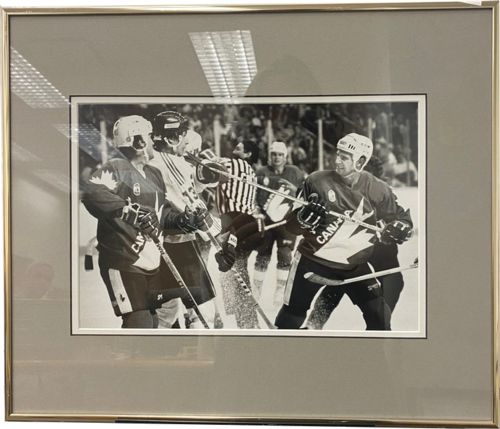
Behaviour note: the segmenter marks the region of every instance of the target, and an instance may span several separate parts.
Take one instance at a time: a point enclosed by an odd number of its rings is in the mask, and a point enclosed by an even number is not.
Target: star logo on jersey
[[[344,264],[348,264],[351,257],[373,245],[372,241],[374,236],[373,232],[361,227],[357,223],[346,221],[339,218],[333,222],[321,233],[316,237],[316,241],[320,244],[324,244],[321,248],[316,251],[314,255],[322,258]],[[364,198],[362,198],[357,208],[354,212],[351,210],[345,212],[345,214],[356,220],[364,221],[374,214],[373,210],[364,213]]]
[[[112,172],[103,170],[100,176],[93,176],[89,181],[94,184],[98,185],[102,185],[106,186],[109,190],[114,191],[116,188],[118,183],[114,180]]]

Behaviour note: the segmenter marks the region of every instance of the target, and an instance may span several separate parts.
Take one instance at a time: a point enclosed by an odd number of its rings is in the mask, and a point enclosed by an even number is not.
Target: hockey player
[[[160,270],[161,257],[160,252],[151,237],[161,237],[165,219],[165,189],[160,171],[148,164],[153,154],[151,136],[151,123],[142,117],[134,115],[120,118],[113,126],[113,145],[117,150],[116,155],[91,175],[87,180],[82,182],[81,191],[82,202],[91,214],[98,219],[97,236],[100,272],[106,286],[116,315],[122,317],[122,328],[154,328],[158,325],[155,310],[162,303],[158,299],[167,296],[161,281]]]
[[[209,214],[204,202],[199,195],[205,186],[218,183],[219,177],[212,171],[202,166],[196,167],[184,158],[187,148],[196,153],[201,149],[201,136],[188,128],[188,119],[174,111],[166,111],[158,114],[153,121],[153,134],[154,148],[158,156],[152,161],[154,166],[159,169],[166,187],[167,199],[176,215],[176,226],[164,233],[164,247],[176,266],[202,311],[214,317],[214,304],[215,290],[197,241],[197,235],[209,240],[207,234],[217,235],[221,230]],[[159,327],[169,327],[175,324],[175,317],[180,308],[171,302],[165,304],[158,311],[161,323]],[[183,295],[183,302],[188,311],[186,315],[186,327],[196,328],[201,327],[198,319],[192,308],[192,303]],[[169,283],[174,281],[169,270],[164,270],[165,281]],[[214,168],[220,168],[219,164],[209,163]]]
[[[274,243],[277,247],[277,281],[274,296],[275,305],[282,305],[283,294],[291,264],[293,250],[295,245],[296,237],[286,230],[286,225],[267,230],[262,239],[262,244],[259,248],[255,264],[254,281],[255,297],[260,297],[268,266],[270,261]],[[270,145],[270,152],[269,165],[260,168],[256,174],[258,183],[272,189],[277,190],[283,194],[295,195],[298,188],[305,179],[305,174],[298,167],[287,164],[288,149],[285,143],[276,141]],[[292,203],[282,196],[259,189],[257,193],[257,202],[261,212],[264,216],[264,222],[266,226],[279,223],[288,215],[292,208]]]
[[[335,288],[326,287],[322,290],[314,302],[314,305],[307,318],[307,328],[319,330],[323,329],[329,318],[340,302],[344,295],[336,293]],[[368,262],[376,272],[399,267],[398,252],[398,245],[395,241],[382,243],[378,239],[374,246],[373,251]],[[377,278],[381,284],[383,296],[392,313],[393,313],[404,285],[404,279],[401,272],[398,272]],[[382,162],[373,155],[368,164],[364,167],[364,171],[369,171],[374,177],[384,180],[384,173],[382,167]]]
[[[302,326],[311,303],[321,286],[303,277],[310,272],[329,278],[341,280],[355,277],[373,272],[367,262],[378,238],[373,230],[333,215],[330,211],[346,215],[352,219],[375,225],[380,220],[387,223],[380,236],[380,241],[402,243],[410,238],[413,225],[409,212],[400,207],[389,186],[363,170],[373,152],[372,141],[366,137],[352,132],[338,141],[335,171],[321,171],[311,174],[306,180],[300,194],[309,203],[293,213],[287,226],[297,234],[304,234],[293,261],[285,292],[285,302],[276,318],[276,327],[283,329],[297,329]],[[344,286],[330,287],[329,292],[339,299],[345,293],[361,310],[368,330],[389,330],[391,312],[382,295],[380,284],[375,278]]]

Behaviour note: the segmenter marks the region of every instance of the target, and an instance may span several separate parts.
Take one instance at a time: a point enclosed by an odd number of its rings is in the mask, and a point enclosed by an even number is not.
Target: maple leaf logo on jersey
[[[161,213],[163,209],[163,204],[160,205],[159,202],[158,193],[156,193],[155,196],[155,211],[158,219],[162,218],[161,217]]]
[[[348,264],[350,258],[360,252],[373,246],[372,240],[374,236],[373,232],[361,227],[355,223],[338,219],[316,237],[317,242],[324,245],[313,255],[329,260],[344,264]],[[353,213],[352,210],[345,212],[345,214],[356,220],[364,221],[374,214],[373,210],[364,213],[364,198],[362,198],[356,210]]]
[[[113,173],[112,172],[103,170],[100,177],[96,176],[93,176],[90,180],[90,182],[99,185],[103,185],[105,186],[112,191],[116,190],[117,183],[114,179],[113,177]]]
[[[290,210],[291,206],[290,202],[280,195],[275,194],[271,194],[265,203],[263,209],[271,220],[274,222],[278,222],[284,219]],[[277,191],[281,193],[286,195],[290,194],[290,190],[283,185],[281,185]]]

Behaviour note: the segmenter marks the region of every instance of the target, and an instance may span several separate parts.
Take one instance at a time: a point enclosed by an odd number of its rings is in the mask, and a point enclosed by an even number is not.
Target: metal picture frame
[[[499,427],[498,323],[499,249],[499,166],[498,1],[475,4],[457,2],[240,6],[194,6],[2,9],[3,41],[4,270],[5,294],[5,418],[9,421],[50,421],[340,425],[482,427]],[[419,103],[419,146],[426,160],[418,159],[424,173],[418,209],[423,211],[418,230],[424,231],[418,254],[426,260],[419,273],[419,302],[413,311],[420,324],[416,333],[347,332],[258,335],[251,331],[210,332],[179,330],[175,335],[122,331],[99,313],[87,333],[86,311],[78,303],[90,299],[76,270],[81,262],[73,256],[85,247],[78,239],[78,182],[74,143],[82,136],[78,104],[97,105],[128,104],[138,111],[155,112],[155,98],[167,105],[211,106],[272,104],[341,103],[394,103],[405,98]],[[251,34],[258,70],[229,84],[223,63],[237,60],[219,57],[215,72],[203,57],[208,51],[193,34],[233,31]],[[103,143],[123,109],[114,107],[95,119]],[[167,404],[158,397],[164,383],[173,383],[177,396]],[[130,56],[137,55],[144,63],[144,46],[150,46],[152,62],[136,69]],[[283,28],[300,29],[300,19],[310,24],[297,43]],[[342,45],[334,42],[351,26],[360,30]],[[130,74],[112,74],[118,60],[132,69]],[[163,51],[173,55],[177,44],[180,66],[161,57]],[[159,67],[167,67],[169,79],[158,81],[158,93],[152,82],[160,76]],[[479,129],[475,150],[465,140],[473,136],[471,123]],[[125,32],[131,24],[144,31],[133,39]],[[80,383],[83,391],[63,394],[66,388]],[[38,221],[26,224],[29,210],[33,210]],[[329,54],[340,59],[325,58],[324,49],[333,45]],[[466,112],[457,106],[464,101],[472,107]],[[453,227],[465,236],[463,241],[452,234]],[[459,177],[462,192],[457,191],[453,177]],[[321,28],[332,45],[320,40]],[[431,45],[432,36],[443,35],[443,39]],[[461,278],[456,271],[469,263]],[[474,212],[469,206],[476,204],[483,213]],[[144,73],[143,87],[135,74]],[[152,36],[152,27],[165,38]],[[330,67],[339,83],[332,83]],[[351,381],[340,389],[332,385]],[[362,129],[376,129],[371,122]],[[470,294],[470,282],[478,290]],[[304,405],[298,397],[310,397]],[[283,48],[283,59],[275,50]],[[194,402],[186,401],[193,391]]]

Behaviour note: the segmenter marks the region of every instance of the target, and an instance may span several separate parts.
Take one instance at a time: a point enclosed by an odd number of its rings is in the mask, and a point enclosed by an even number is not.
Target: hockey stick
[[[163,247],[158,237],[150,235],[150,237],[153,241],[158,249],[162,258],[167,265],[174,277],[180,287],[186,291],[189,299],[193,305],[193,309],[199,318],[205,329],[210,329],[208,324],[202,314],[191,292],[185,283],[175,265]]]
[[[232,179],[266,191],[273,194],[277,195],[301,205],[305,206],[309,204],[306,201],[267,187],[263,185],[249,181],[242,177],[236,176],[202,163],[198,158],[191,154],[186,154],[187,157],[197,163],[202,165],[212,171],[230,179]],[[381,233],[382,229],[376,226],[367,223],[360,220],[354,219],[346,215],[329,210],[326,213],[349,222],[354,223],[365,228],[376,232]]]
[[[329,286],[341,286],[353,283],[360,281],[384,276],[412,269],[418,268],[418,262],[417,262],[405,267],[397,267],[368,274],[347,279],[341,280],[330,279],[314,273],[310,272],[305,273],[303,277],[307,280],[313,283]]]
[[[281,226],[286,224],[287,222],[287,220],[283,220],[266,226],[263,229],[263,231],[267,231]]]
[[[276,327],[269,319],[258,302],[255,298],[250,288],[240,274],[235,268],[231,268],[231,270],[235,276],[238,283],[243,290],[246,295],[249,296],[256,311],[262,318],[269,329],[276,329]],[[222,250],[221,244],[219,242],[213,235],[209,233],[208,235],[216,250],[218,252]]]
[[[264,312],[253,295],[251,290],[239,273],[236,269],[232,268],[231,270],[235,276],[244,293],[250,297],[255,308],[262,318],[269,329],[276,329]],[[177,183],[181,189],[185,189],[185,197],[189,200],[190,204],[194,203],[192,196],[189,195],[186,188],[184,179],[174,167],[173,162],[166,154],[160,152],[160,155],[165,165],[169,171],[172,177]],[[203,232],[207,235],[217,251],[223,250],[219,242],[210,231],[210,228],[205,218],[203,221],[207,229]]]

